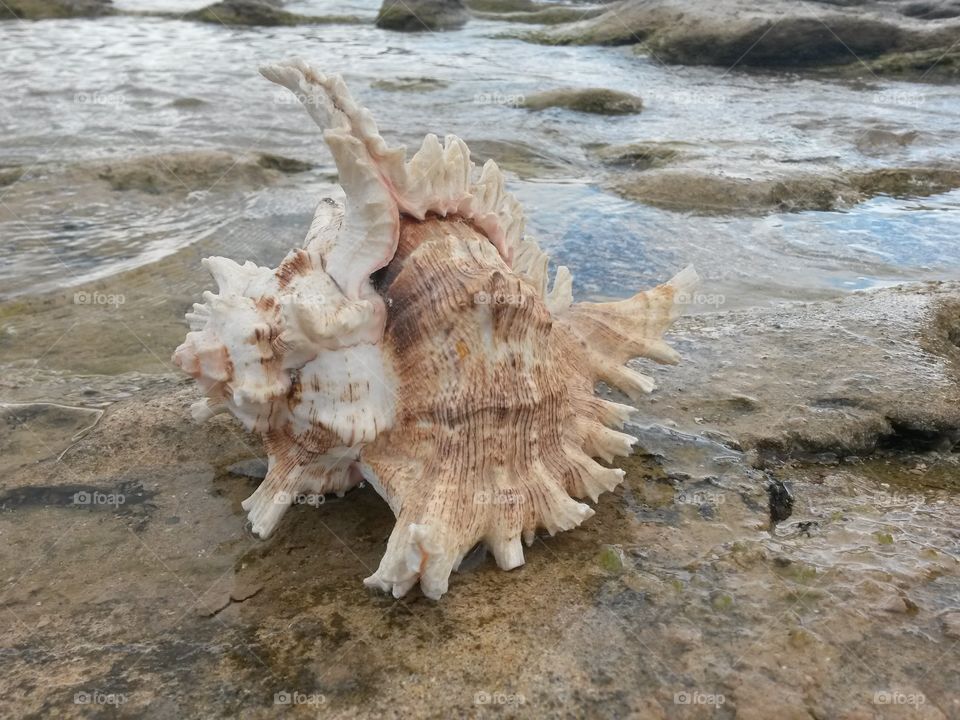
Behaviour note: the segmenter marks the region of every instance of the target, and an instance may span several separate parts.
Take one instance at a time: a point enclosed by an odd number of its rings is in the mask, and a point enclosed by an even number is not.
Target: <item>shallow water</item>
[[[746,305],[827,294],[910,279],[956,277],[960,263],[958,245],[960,194],[955,192],[921,200],[878,198],[843,212],[812,212],[756,218],[707,217],[656,209],[612,195],[599,186],[608,174],[588,148],[637,141],[687,142],[703,168],[747,178],[786,166],[865,168],[944,161],[958,156],[960,101],[952,88],[908,83],[839,81],[665,66],[624,49],[540,46],[498,36],[530,27],[474,20],[461,32],[406,35],[381,31],[367,24],[241,29],[150,16],[0,25],[0,56],[6,79],[0,90],[0,165],[27,166],[26,178],[53,163],[100,162],[175,150],[218,149],[271,152],[317,163],[315,170],[291,183],[301,188],[329,177],[333,167],[315,128],[290,94],[256,75],[258,64],[298,54],[325,70],[343,72],[355,94],[375,113],[388,139],[414,147],[425,131],[462,135],[482,159],[491,154],[510,171],[511,186],[526,206],[529,225],[557,260],[573,268],[578,297],[619,297],[694,262],[727,304]],[[0,296],[46,291],[58,283],[78,284],[147,263],[200,240],[263,198],[256,187],[239,194],[201,186],[188,199],[163,199],[161,207],[120,191],[74,203],[50,194],[11,204],[11,187],[0,189],[8,201],[0,209],[0,231],[8,256],[0,275]],[[603,117],[556,110],[533,113],[514,107],[519,96],[564,85],[613,87],[643,95],[647,109],[636,117]],[[291,245],[286,203],[286,207],[230,231],[256,254],[276,256]],[[297,12],[375,14],[378,2],[298,2],[287,7]],[[890,149],[857,148],[864,131],[918,132],[912,143]],[[124,0],[121,9],[183,12],[204,5],[190,0]],[[439,80],[415,92],[384,89],[382,81],[412,79]],[[300,205],[304,227],[313,202]]]

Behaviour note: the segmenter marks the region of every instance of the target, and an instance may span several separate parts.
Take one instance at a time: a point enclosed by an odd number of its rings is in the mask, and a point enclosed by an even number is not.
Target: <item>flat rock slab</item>
[[[502,573],[481,552],[468,556],[439,604],[414,594],[400,601],[362,586],[384,551],[394,516],[369,486],[291,511],[267,542],[250,536],[240,504],[261,479],[260,445],[225,415],[197,427],[188,414],[199,393],[188,379],[139,376],[135,395],[117,403],[64,454],[5,472],[0,483],[0,602],[5,618],[0,714],[11,717],[222,717],[269,718],[295,704],[302,715],[439,717],[697,717],[690,709],[747,718],[769,718],[771,696],[789,717],[869,717],[890,696],[923,697],[924,718],[952,717],[960,673],[954,616],[960,584],[957,488],[931,486],[917,470],[937,456],[879,459],[831,467],[797,464],[758,470],[720,436],[763,439],[829,437],[828,427],[848,421],[841,415],[797,425],[788,410],[817,398],[859,398],[882,426],[889,414],[946,427],[956,418],[935,402],[945,396],[953,324],[935,313],[955,296],[955,286],[924,286],[856,295],[842,301],[767,312],[692,317],[678,331],[685,362],[658,373],[661,385],[643,412],[679,427],[641,435],[646,451],[617,462],[627,471],[624,485],[600,499],[596,515],[575,531],[537,538],[522,569]],[[791,488],[793,514],[770,527],[767,486],[775,481]],[[49,419],[25,417],[18,432],[45,432]],[[899,409],[887,407],[893,396],[869,387],[889,382],[902,393]],[[955,454],[938,460],[945,475],[960,473]],[[771,429],[744,423],[754,414],[765,414]],[[867,437],[856,421],[839,437]]]
[[[734,438],[740,447],[783,456],[817,453],[855,455],[886,446],[917,450],[950,450],[960,439],[960,283],[933,283],[854,293],[836,301],[788,305],[778,309],[724,312],[695,316],[680,323],[680,348],[686,359],[678,366],[653,370],[661,389],[650,398],[650,412],[680,421],[683,428],[713,429]],[[689,302],[720,302],[706,291]]]

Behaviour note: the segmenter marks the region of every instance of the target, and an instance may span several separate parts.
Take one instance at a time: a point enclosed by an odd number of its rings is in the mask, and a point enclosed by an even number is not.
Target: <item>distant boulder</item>
[[[469,17],[468,12],[460,0],[384,0],[376,20],[377,27],[400,31],[431,31],[455,29],[464,25]]]

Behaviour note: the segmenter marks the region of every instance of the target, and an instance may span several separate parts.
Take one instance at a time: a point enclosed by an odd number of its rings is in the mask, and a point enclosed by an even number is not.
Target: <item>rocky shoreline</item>
[[[4,691],[28,718],[56,710],[79,718],[84,708],[70,704],[77,692],[123,695],[122,714],[176,715],[188,708],[213,716],[267,716],[278,692],[314,694],[341,716],[360,717],[394,708],[431,717],[471,711],[485,694],[511,696],[515,713],[559,716],[570,709],[673,718],[682,692],[720,695],[737,718],[767,718],[766,696],[775,691],[787,717],[860,717],[877,692],[922,694],[924,718],[954,718],[955,667],[917,677],[913,663],[933,663],[956,632],[955,594],[960,562],[955,533],[960,417],[958,394],[960,285],[928,284],[859,293],[832,302],[788,305],[770,311],[699,314],[682,322],[673,336],[684,364],[654,370],[659,387],[633,422],[642,449],[616,464],[627,470],[625,486],[600,500],[597,516],[576,531],[538,540],[524,568],[504,574],[481,556],[468,560],[449,596],[437,605],[416,596],[399,603],[363,588],[360,581],[381,552],[393,518],[369,487],[292,511],[276,536],[263,543],[247,535],[239,503],[263,474],[257,440],[225,416],[198,427],[188,415],[198,390],[174,375],[123,375],[135,394],[107,405],[98,421],[28,399],[44,387],[29,379],[17,403],[5,405],[7,476],[0,494],[4,566],[33,562],[35,570],[11,583],[3,604],[18,618],[7,639]],[[789,488],[791,508],[771,525],[768,492],[774,485]],[[15,374],[7,377],[5,396],[17,395]],[[553,637],[558,618],[566,618],[562,642]],[[59,538],[56,548],[32,542],[37,537]],[[96,378],[76,398],[95,397]],[[506,634],[512,663],[502,663]],[[49,562],[54,552],[70,562]]]
[[[790,719],[960,718],[960,508],[960,282],[907,282],[866,267],[868,290],[786,283],[769,295],[757,292],[740,248],[720,246],[717,265],[697,268],[708,278],[668,338],[683,356],[678,366],[643,366],[658,384],[629,425],[640,440],[632,457],[615,459],[626,481],[596,504],[597,515],[572,532],[538,538],[521,568],[505,573],[474,551],[440,604],[414,593],[400,602],[361,586],[383,553],[394,516],[370,487],[292,508],[275,536],[263,542],[249,534],[240,504],[264,475],[260,442],[225,415],[196,426],[188,412],[199,391],[172,369],[168,355],[184,334],[183,314],[210,281],[198,260],[219,253],[266,264],[301,239],[303,222],[325,178],[313,155],[229,149],[181,149],[91,161],[0,166],[1,217],[46,253],[50,238],[90,240],[57,246],[61,263],[85,268],[118,252],[103,237],[119,227],[125,254],[134,224],[204,210],[170,232],[185,243],[93,281],[64,276],[69,290],[29,292],[0,301],[0,562],[6,582],[0,600],[5,617],[0,714],[13,717],[275,717],[285,703],[296,717],[593,717]],[[886,118],[882,102],[835,129],[844,157],[822,157],[807,125],[778,147],[717,134],[698,138],[647,129],[666,99],[655,94],[611,95],[602,88],[540,88],[505,108],[562,150],[475,126],[469,146],[513,172],[539,214],[535,183],[608,188],[576,212],[605,240],[608,200],[657,208],[686,222],[661,227],[655,214],[625,228],[638,242],[617,259],[629,265],[684,263],[683,248],[651,261],[639,237],[670,247],[686,227],[785,219],[784,212],[847,211],[873,198],[932,198],[960,187],[960,167],[949,157],[950,139],[913,118]],[[584,7],[519,0],[469,0],[450,25],[479,21],[546,43],[633,44],[635,51],[608,49],[626,63],[671,62],[783,71],[793,32],[810,50],[797,67],[826,84],[862,76],[948,81],[955,77],[956,2],[769,3],[759,12],[736,0],[710,5],[659,0]],[[297,15],[274,3],[227,1],[185,19],[227,25],[370,24],[375,17]],[[418,67],[399,77],[376,77],[369,91],[391,93],[392,101],[428,101],[456,84]],[[107,0],[4,1],[14,16],[41,19],[117,14]],[[803,256],[772,249],[784,279],[798,272],[791,259],[814,257],[825,274],[839,261],[813,242]],[[615,131],[590,143],[570,136],[571,117]],[[851,63],[821,26],[843,38],[867,29]],[[940,277],[935,257],[906,277]],[[600,246],[570,249],[573,270]],[[705,103],[689,110],[737,121]],[[818,118],[800,113],[783,121],[795,128]],[[205,107],[192,96],[162,101]],[[836,276],[858,279],[850,264]],[[474,86],[453,100],[470,103]]]
[[[633,45],[636,52],[659,63],[740,67],[815,69],[835,75],[904,78],[925,81],[954,80],[960,72],[960,6],[953,0],[916,0],[796,3],[785,0],[758,5],[748,0],[725,0],[719,3],[698,3],[687,0],[631,0],[583,6],[525,0],[421,0],[407,3],[385,0],[375,19],[351,15],[312,16],[288,12],[276,0],[224,0],[188,13],[134,13],[232,26],[279,26],[371,23],[388,30],[419,32],[453,30],[463,27],[471,17],[517,24],[541,24],[545,29],[515,35],[531,41],[551,45]],[[93,18],[121,14],[109,0],[9,0],[0,11],[0,19],[40,20],[70,18]]]

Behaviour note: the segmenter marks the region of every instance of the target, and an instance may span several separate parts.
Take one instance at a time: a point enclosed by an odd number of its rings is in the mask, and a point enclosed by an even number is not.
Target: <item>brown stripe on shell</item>
[[[313,269],[313,265],[310,254],[305,250],[301,249],[296,251],[286,258],[276,270],[276,275],[280,289],[288,287],[293,280],[298,276],[305,275]]]

